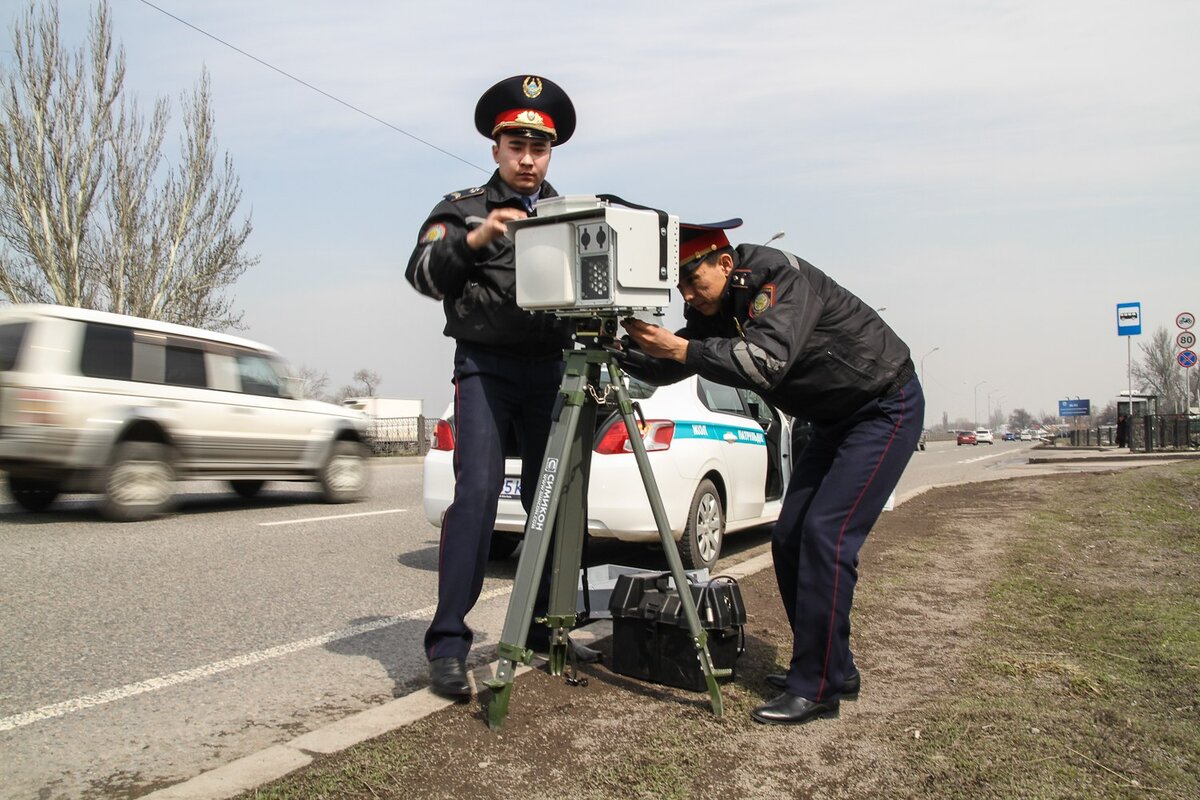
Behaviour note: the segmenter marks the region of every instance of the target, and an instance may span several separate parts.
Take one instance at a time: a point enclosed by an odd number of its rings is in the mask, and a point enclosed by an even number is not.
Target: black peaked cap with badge
[[[501,133],[510,133],[533,138],[548,139],[554,147],[565,143],[573,133],[576,125],[576,116],[572,102],[563,89],[548,79],[534,75],[512,76],[495,84],[480,97],[475,110],[475,124],[478,131],[487,138],[494,139]]]

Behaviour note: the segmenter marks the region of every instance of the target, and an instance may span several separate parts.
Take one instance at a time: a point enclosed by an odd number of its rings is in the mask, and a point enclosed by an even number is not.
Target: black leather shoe
[[[469,698],[472,694],[467,680],[465,663],[464,659],[453,657],[435,658],[429,662],[430,675],[432,684],[431,688],[435,693],[447,698],[458,699]]]
[[[861,673],[856,669],[846,676],[841,690],[841,699],[848,700],[855,700],[859,697],[861,686]],[[773,687],[782,690],[786,690],[786,673],[773,673],[766,676],[765,681]]]
[[[751,711],[751,717],[757,722],[765,724],[803,724],[819,718],[836,718],[839,714],[839,701],[835,700],[817,703],[798,696],[789,694],[785,692],[769,702]]]

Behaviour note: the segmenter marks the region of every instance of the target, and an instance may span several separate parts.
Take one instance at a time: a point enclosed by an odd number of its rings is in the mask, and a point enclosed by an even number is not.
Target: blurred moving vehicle
[[[1020,434],[1020,441],[1032,441],[1033,437],[1031,430],[1023,430]]]
[[[974,431],[975,437],[975,443],[986,443],[994,446],[994,436],[991,430],[986,428],[978,428]]]
[[[971,431],[959,431],[957,435],[957,445],[961,446],[965,444],[976,445],[976,434]]]
[[[630,377],[628,390],[645,417],[642,437],[672,534],[687,569],[711,568],[717,563],[725,533],[775,522],[780,511],[791,465],[791,423],[753,391],[728,387],[693,376],[672,385],[655,387]],[[597,410],[597,429],[594,434],[588,493],[588,533],[595,537],[652,543],[660,541],[646,493],[614,396]],[[454,422],[451,405],[436,426],[434,445],[424,460],[423,500],[426,518],[438,528],[454,496]],[[512,436],[506,446],[508,456],[490,556],[494,559],[509,557],[522,540],[526,517],[520,501],[520,462]]]
[[[361,499],[367,484],[366,414],[330,404],[297,398],[294,383],[277,353],[265,345],[220,333],[110,313],[54,305],[19,305],[0,309],[0,469],[7,471],[8,488],[15,502],[29,511],[44,511],[63,492],[101,493],[100,513],[112,520],[131,521],[153,517],[168,509],[177,479],[227,480],[238,495],[252,498],[268,480],[319,482],[325,501],[339,503]]]
[[[928,429],[922,429],[916,446],[916,450],[923,451],[926,449],[927,438],[929,433]]]

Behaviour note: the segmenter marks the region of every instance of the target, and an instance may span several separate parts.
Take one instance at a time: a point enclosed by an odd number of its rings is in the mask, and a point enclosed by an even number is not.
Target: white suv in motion
[[[986,443],[994,446],[994,436],[991,430],[986,428],[977,428],[975,431],[976,444]]]
[[[106,518],[125,521],[145,519],[163,513],[172,498],[174,479],[228,480],[236,493],[251,498],[267,480],[317,481],[327,502],[348,502],[361,498],[367,482],[366,414],[330,404],[297,399],[282,360],[272,348],[238,337],[127,316],[53,305],[19,305],[0,308],[0,463],[13,499],[26,510],[43,511],[63,492],[100,492],[100,510]]]

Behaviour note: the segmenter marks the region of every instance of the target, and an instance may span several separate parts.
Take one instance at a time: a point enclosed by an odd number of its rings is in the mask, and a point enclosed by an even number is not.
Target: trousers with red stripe
[[[924,394],[915,376],[892,395],[871,401],[836,424],[813,425],[810,440],[796,461],[779,519],[773,529],[772,550],[779,591],[795,638],[787,679],[787,692],[819,703],[838,699],[845,676],[854,672],[854,660],[849,646],[851,606],[856,582],[859,551],[898,482],[918,442],[924,419]]]

